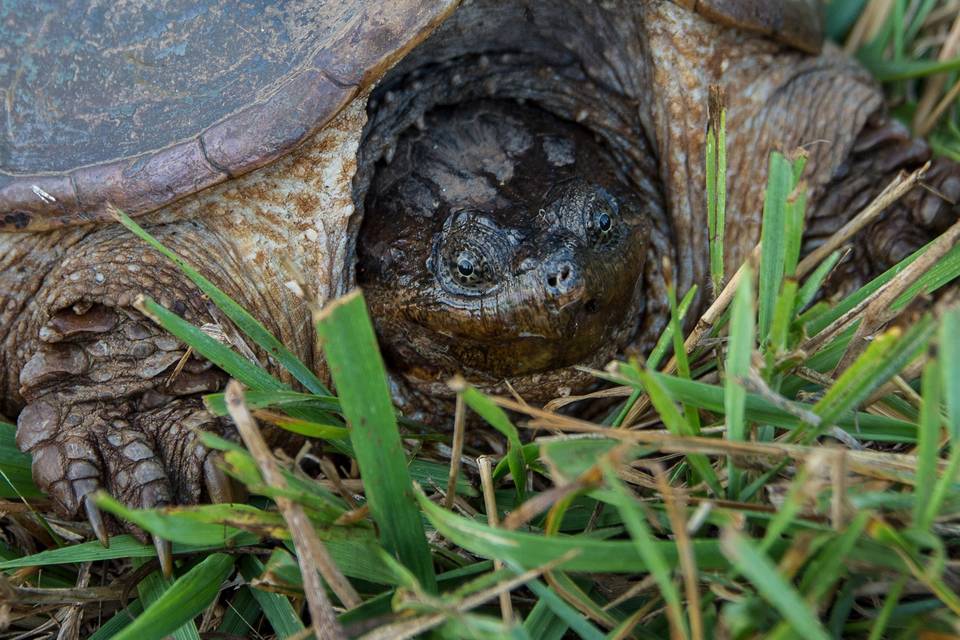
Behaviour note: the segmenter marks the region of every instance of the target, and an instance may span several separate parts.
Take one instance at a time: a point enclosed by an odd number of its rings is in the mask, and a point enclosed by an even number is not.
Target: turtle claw
[[[91,494],[86,494],[83,499],[86,515],[96,537],[104,548],[109,548],[110,544],[109,536],[106,525],[101,512],[93,501]]]
[[[167,578],[172,577],[173,573],[173,563],[172,546],[170,542],[158,536],[157,534],[152,534],[153,543],[155,548],[162,573]]]
[[[220,457],[215,454],[211,454],[206,457],[203,466],[204,481],[207,494],[211,502],[216,503],[230,503],[235,501],[236,497],[232,481],[219,466]]]

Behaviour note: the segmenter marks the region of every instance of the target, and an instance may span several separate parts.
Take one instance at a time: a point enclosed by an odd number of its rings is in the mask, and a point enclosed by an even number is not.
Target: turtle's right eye
[[[601,244],[607,242],[615,230],[619,216],[619,204],[614,197],[601,187],[589,203],[587,227],[591,232],[596,242]]]
[[[441,232],[437,235],[429,267],[441,285],[451,293],[468,296],[481,295],[497,285],[506,269],[514,249],[510,234],[482,212],[468,210],[454,213],[446,221]]]
[[[468,287],[476,286],[479,283],[483,282],[484,278],[483,259],[470,250],[466,250],[459,253],[451,270],[453,277],[462,285]]]

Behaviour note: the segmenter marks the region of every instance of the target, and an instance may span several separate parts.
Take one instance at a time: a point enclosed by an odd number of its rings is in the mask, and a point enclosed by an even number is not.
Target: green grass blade
[[[706,173],[707,179],[706,188],[711,280],[714,296],[722,289],[724,278],[724,258],[727,166],[726,151],[726,113],[720,93],[715,94],[711,88],[710,113],[710,123],[708,127],[706,145]]]
[[[222,583],[233,570],[234,558],[220,552],[207,557],[178,579],[153,602],[149,604],[142,614],[132,623],[115,636],[115,640],[159,640],[189,622],[206,608],[217,596]]]
[[[285,524],[279,514],[262,510],[243,504],[212,504],[193,507],[171,507],[159,509],[130,509],[103,491],[98,491],[94,496],[94,503],[105,511],[129,521],[152,533],[156,533],[168,540],[189,544],[226,546],[236,540],[248,540],[252,535],[226,523],[243,523],[267,532],[282,531]]]
[[[673,568],[659,552],[654,535],[631,495],[618,477],[616,471],[608,461],[604,461],[603,466],[605,480],[611,492],[616,498],[616,505],[622,517],[639,556],[643,559],[655,581],[666,604],[672,627],[685,638],[689,638],[690,632],[686,618],[682,614],[683,608],[679,590],[673,579]]]
[[[939,444],[941,433],[941,424],[940,405],[941,383],[940,366],[937,359],[933,358],[926,362],[922,376],[922,401],[918,429],[917,463],[915,472],[916,482],[914,490],[915,501],[913,512],[914,528],[925,532],[931,525],[936,512],[931,513],[929,507],[937,485]]]
[[[256,629],[255,625],[262,612],[261,608],[252,593],[252,589],[246,586],[241,586],[233,597],[225,605],[225,612],[221,621],[217,628],[217,633],[229,636],[237,636],[244,637]]]
[[[776,301],[771,329],[765,351],[766,373],[768,378],[772,378],[775,374],[775,365],[778,358],[788,352],[791,325],[793,320],[797,293],[797,282],[792,276],[784,279],[783,286]]]
[[[688,356],[686,351],[674,283],[668,283],[668,300],[670,312],[669,324],[672,328],[673,345],[677,366],[677,376],[686,379],[691,379],[691,374]],[[684,404],[684,413],[686,421],[694,434],[699,435],[700,431],[700,425],[699,412],[694,407]]]
[[[30,456],[19,451],[15,441],[16,426],[0,421],[0,498],[31,498],[43,496],[32,480]]]
[[[278,638],[285,638],[299,635],[305,628],[300,616],[291,604],[288,598],[279,594],[265,591],[251,587],[251,591]],[[254,555],[243,556],[239,562],[240,573],[248,583],[263,573],[264,565]]]
[[[542,602],[581,638],[585,640],[601,640],[606,637],[601,631],[557,595],[548,587],[538,580],[532,580],[525,585],[538,597],[538,603]],[[543,636],[530,635],[537,640]],[[522,572],[514,567],[518,574]]]
[[[465,382],[458,392],[463,394],[464,403],[507,438],[508,442],[507,458],[507,465],[514,480],[518,500],[523,500],[526,473],[521,443],[517,429],[510,421],[506,413],[483,394]]]
[[[110,640],[118,633],[132,622],[134,618],[142,613],[143,609],[142,605],[139,599],[132,602],[124,608],[120,610],[111,618],[102,624],[98,630],[90,636],[87,640]]]
[[[784,274],[786,251],[786,239],[784,233],[787,214],[787,200],[793,189],[793,167],[781,153],[773,152],[770,157],[768,167],[768,176],[764,203],[761,236],[762,249],[760,262],[758,299],[759,305],[759,317],[758,328],[761,341],[765,340],[770,331],[776,301]]]
[[[784,248],[784,275],[793,276],[799,261],[803,237],[807,198],[806,186],[802,183],[801,178],[807,162],[807,156],[801,151],[792,162],[792,176],[791,180],[792,192],[787,196],[784,220],[783,234],[785,243]]]
[[[143,544],[130,535],[124,534],[110,537],[110,548],[105,548],[97,541],[86,542],[47,550],[38,553],[9,560],[0,563],[0,570],[4,570],[32,566],[44,566],[101,561],[125,558],[151,558],[156,556],[155,548],[151,545]],[[173,543],[173,554],[201,553],[222,548],[215,545],[186,545]],[[252,535],[244,544],[254,544],[260,540]]]
[[[885,60],[878,60],[870,56],[861,56],[860,60],[877,80],[884,83],[917,78],[953,71],[960,70],[960,57],[955,58],[944,61],[928,60],[903,60],[899,61]]]
[[[429,591],[436,591],[436,580],[421,518],[417,510],[411,479],[392,404],[384,365],[377,346],[375,334],[361,293],[357,291],[331,303],[318,315],[317,330],[351,433],[351,438],[371,515],[378,526],[382,545],[416,575],[422,586]]]
[[[806,278],[797,295],[797,310],[803,310],[811,303],[817,294],[826,278],[834,268],[839,261],[843,254],[839,249],[831,254]]]
[[[733,441],[744,441],[747,436],[745,414],[747,393],[743,381],[749,377],[751,356],[755,343],[754,328],[755,316],[752,289],[752,275],[748,267],[738,286],[732,306],[726,367],[726,375],[724,381],[724,409],[726,425],[726,437]],[[741,474],[732,457],[727,461],[728,475],[728,497],[733,498],[739,494],[741,482]]]
[[[858,510],[844,531],[827,543],[808,566],[799,587],[808,601],[815,605],[834,592],[834,587],[847,570],[847,558],[855,545],[861,537],[871,517],[870,511]]]
[[[204,333],[199,329],[170,311],[147,296],[142,296],[136,303],[137,308],[164,329],[189,346],[202,356],[248,387],[258,390],[289,390],[289,387],[272,376],[265,370],[238,354],[230,348]]]
[[[812,610],[795,589],[781,576],[776,567],[765,554],[758,552],[753,541],[731,529],[726,529],[723,534],[722,541],[724,551],[739,573],[746,577],[757,589],[761,596],[775,608],[785,620],[789,622],[798,636],[807,640],[829,640],[829,635]]]
[[[956,495],[955,483],[960,472],[960,447],[952,445],[946,467],[941,475],[936,481],[926,507],[926,512],[924,516],[924,521],[932,523],[939,513],[948,495]]]
[[[690,425],[674,403],[674,399],[669,392],[659,381],[655,374],[640,367],[632,369],[640,383],[649,396],[652,404],[657,411],[668,430],[676,435],[685,436],[691,436],[696,435],[694,428]],[[702,481],[706,482],[715,495],[719,496],[723,495],[722,487],[716,474],[707,457],[701,454],[689,454],[685,457]],[[625,371],[631,370],[625,367]]]
[[[654,348],[647,359],[647,365],[653,369],[657,369],[668,350],[672,346],[674,338],[674,324],[669,322],[667,326],[661,334]],[[684,320],[698,290],[697,286],[693,285],[682,298],[678,306],[677,315],[681,327],[683,325]]]
[[[916,426],[913,422],[862,412],[850,412],[840,415],[836,424],[858,438],[866,440],[911,442],[915,440]],[[665,374],[654,372],[653,377],[669,391],[671,395],[685,402],[718,414],[724,414],[724,391],[721,387],[697,381],[687,380]],[[787,429],[796,429],[805,423],[799,417],[773,404],[762,396],[748,393],[746,397],[746,420],[753,422],[760,422]],[[628,376],[604,377],[618,384],[628,384],[643,388],[637,378]],[[798,409],[809,410],[815,405],[797,402],[789,402]],[[630,372],[630,365],[621,363],[621,372]]]
[[[137,591],[145,607],[151,606],[173,585],[173,579],[162,576],[159,572],[154,571],[142,579],[137,586]],[[189,619],[170,634],[170,640],[201,640],[194,619]],[[143,567],[143,561],[134,561],[134,567]]]
[[[120,223],[152,247],[177,265],[183,273],[207,295],[210,299],[236,326],[242,332],[263,349],[307,388],[314,393],[328,395],[330,393],[313,371],[298,358],[253,316],[224,292],[202,275],[186,261],[167,248],[126,214],[115,209]]]
[[[340,412],[340,404],[336,397],[323,395],[315,395],[285,390],[268,390],[260,391],[251,389],[246,392],[245,399],[248,408],[252,410],[266,408],[305,407],[310,407],[329,412]],[[203,396],[204,403],[207,409],[218,416],[228,416],[224,393],[215,393]]]
[[[960,342],[957,338],[960,334],[960,308],[953,308],[944,313],[940,325],[937,346],[940,356],[944,403],[945,401],[948,429],[952,448],[957,448],[960,443]]]
[[[565,620],[555,613],[548,598],[538,594],[538,600],[524,620],[523,625],[529,636],[541,640],[562,640],[570,626]],[[565,603],[544,585],[545,591],[552,595],[565,606],[570,607]],[[582,616],[574,610],[570,616],[582,620]],[[528,589],[533,582],[528,583]]]
[[[925,316],[904,334],[898,327],[876,337],[867,348],[842,374],[813,409],[822,419],[821,430],[835,424],[839,416],[855,407],[869,396],[875,389],[895,375],[924,348],[935,328],[930,316]],[[794,439],[798,439],[805,434],[801,431],[793,433]]]
[[[776,540],[785,533],[804,507],[806,485],[808,478],[808,469],[806,465],[799,467],[796,475],[791,482],[788,492],[773,518],[769,521],[763,538],[758,547],[760,553],[767,554]]]
[[[492,527],[481,522],[454,514],[431,502],[421,491],[417,493],[421,507],[431,524],[448,540],[479,556],[515,564],[526,569],[534,569],[555,561],[568,554],[572,557],[558,565],[557,569],[574,572],[647,573],[650,569],[637,552],[635,544],[631,541],[598,539],[594,537],[578,536],[543,535]],[[729,568],[728,563],[719,550],[719,543],[713,539],[694,539],[691,543],[697,567],[704,571]],[[657,541],[653,543],[668,564],[675,566],[679,563],[676,544],[672,541]],[[782,551],[782,545],[775,545],[775,551]]]
[[[879,613],[876,617],[870,629],[868,640],[881,640],[884,636],[885,631],[895,608],[900,599],[901,594],[906,582],[906,577],[901,577],[892,584],[886,594],[885,600]]]

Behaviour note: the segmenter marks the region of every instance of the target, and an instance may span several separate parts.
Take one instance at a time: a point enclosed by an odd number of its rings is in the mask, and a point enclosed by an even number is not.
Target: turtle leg
[[[213,431],[231,437],[232,427],[205,411],[199,396],[220,389],[228,377],[209,363],[188,353],[186,348],[130,306],[137,292],[145,292],[196,325],[220,321],[200,294],[165,259],[142,247],[137,239],[106,231],[98,232],[52,270],[35,297],[35,323],[19,378],[21,395],[25,403],[17,422],[17,446],[33,455],[33,473],[38,486],[49,494],[59,512],[68,517],[87,516],[98,537],[106,543],[108,531],[122,530],[122,526],[101,515],[88,497],[93,490],[104,489],[129,507],[143,508],[231,499],[230,484],[216,464],[216,454],[209,451],[197,440],[198,431]],[[145,541],[144,532],[125,524],[125,528]]]
[[[945,158],[934,158],[921,186],[915,188],[891,206],[874,222],[853,239],[851,255],[835,272],[828,284],[831,293],[843,295],[867,282],[871,278],[897,263],[947,229],[960,216],[960,164]],[[903,125],[885,116],[879,115],[871,120],[860,134],[849,158],[838,170],[833,179],[814,199],[816,204],[807,222],[804,251],[809,252],[849,221],[851,217],[866,207],[899,172],[913,172],[931,157],[930,149],[924,141],[913,138]]]

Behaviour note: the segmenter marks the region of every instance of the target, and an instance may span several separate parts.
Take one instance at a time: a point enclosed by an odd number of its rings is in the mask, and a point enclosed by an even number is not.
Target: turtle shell
[[[38,230],[105,219],[107,202],[139,215],[268,163],[300,145],[422,39],[452,11],[458,0],[341,0],[326,2],[303,0],[165,0],[147,3],[103,3],[90,0],[13,0],[0,5],[0,82],[5,89],[6,108],[0,111],[0,231]]]
[[[798,49],[811,53],[819,53],[824,41],[823,20],[821,0],[672,0],[677,4],[722,24],[752,32],[766,35]]]

